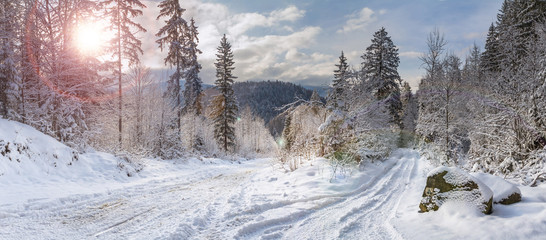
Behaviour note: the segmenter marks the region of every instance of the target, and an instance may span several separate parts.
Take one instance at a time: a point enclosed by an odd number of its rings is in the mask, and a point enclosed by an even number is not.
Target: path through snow
[[[413,153],[409,155],[397,155],[398,161],[391,160],[383,164],[371,164],[368,173],[357,172],[348,178],[329,183],[330,177],[326,163],[301,168],[301,173],[284,173],[272,167],[271,160],[259,159],[240,164],[219,166],[203,165],[204,169],[194,172],[195,178],[172,176],[101,193],[72,195],[58,199],[38,199],[19,204],[7,204],[0,206],[0,231],[2,238],[60,238],[72,239],[84,237],[90,238],[111,239],[119,237],[142,239],[164,238],[183,239],[189,238],[202,239],[259,238],[263,239],[288,238],[330,239],[335,238],[362,238],[379,235],[395,238],[400,236],[388,222],[393,215],[392,209],[396,207],[417,163],[417,155]],[[207,170],[214,176],[206,179],[202,177]]]
[[[427,167],[415,150],[402,149],[394,152],[390,158],[384,162],[368,163],[362,171],[354,171],[346,178],[338,178],[331,182],[331,170],[323,158],[308,164],[293,172],[284,172],[274,167],[272,160],[264,159],[251,160],[240,164],[218,161],[208,164],[172,164],[174,170],[160,174],[165,168],[157,168],[153,174],[145,171],[141,175],[148,176],[114,189],[100,191],[94,183],[91,193],[73,194],[60,198],[30,199],[17,203],[8,202],[0,206],[0,239],[220,239],[425,239],[431,236],[444,239],[456,239],[461,234],[470,239],[486,239],[490,236],[512,236],[516,238],[537,239],[545,233],[546,215],[544,194],[545,188],[523,188],[524,200],[513,207],[495,206],[498,210],[491,216],[470,213],[448,208],[438,213],[417,214],[417,206],[424,183]],[[523,210],[529,208],[534,212],[516,213],[509,209]],[[489,232],[496,224],[502,224],[503,228]],[[473,235],[475,227],[481,228],[480,235]],[[451,227],[454,222],[463,227],[456,229]],[[517,231],[516,235],[509,235],[512,231]],[[415,231],[416,227],[424,231]]]

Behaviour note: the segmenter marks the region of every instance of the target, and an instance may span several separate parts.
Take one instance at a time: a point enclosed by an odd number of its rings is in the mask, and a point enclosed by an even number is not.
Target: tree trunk
[[[118,59],[117,63],[118,67],[118,95],[119,93],[118,99],[119,103],[118,104],[118,138],[119,150],[123,149],[122,148],[122,71],[121,73],[122,68],[121,53],[122,55],[121,48],[121,13],[119,5],[119,0],[117,5],[118,21],[118,30],[117,34],[118,40],[118,50],[117,48],[118,54]]]

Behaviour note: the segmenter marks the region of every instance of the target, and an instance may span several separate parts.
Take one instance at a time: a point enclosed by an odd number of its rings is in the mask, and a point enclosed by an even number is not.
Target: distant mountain
[[[312,91],[317,91],[317,92],[322,98],[326,98],[329,90],[330,90],[330,87],[328,86],[303,86],[303,87]]]
[[[309,100],[312,94],[312,91],[301,86],[292,83],[279,81],[264,81],[260,82],[237,82],[233,84],[234,91],[241,109],[248,105],[252,110],[256,114],[265,120],[266,123],[279,114],[280,112],[278,108],[295,101],[299,98],[306,100]]]

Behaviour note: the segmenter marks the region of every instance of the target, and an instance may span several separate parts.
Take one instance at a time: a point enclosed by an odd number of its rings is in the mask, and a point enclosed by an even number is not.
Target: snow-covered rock
[[[498,203],[507,205],[515,203],[521,201],[521,191],[516,185],[509,182],[500,177],[484,173],[472,173],[471,175],[478,179],[487,185],[492,190],[494,195],[493,201],[496,205]]]
[[[479,180],[460,169],[453,167],[440,167],[433,170],[428,174],[426,186],[423,193],[421,202],[419,207],[422,212],[437,211],[445,202],[458,202],[465,203],[466,206],[477,207],[479,211],[489,215],[492,211],[493,193],[491,189]]]

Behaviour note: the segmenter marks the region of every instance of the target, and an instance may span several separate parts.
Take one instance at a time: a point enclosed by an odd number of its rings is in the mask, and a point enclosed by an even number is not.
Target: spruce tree
[[[345,110],[345,104],[343,100],[344,96],[344,92],[347,88],[348,68],[347,60],[342,50],[339,60],[339,64],[334,65],[338,68],[334,72],[334,78],[331,91],[328,96],[327,105],[330,108],[334,110]]]
[[[291,129],[292,115],[290,114],[288,114],[285,119],[284,124],[283,132],[282,133],[282,138],[284,142],[283,141],[282,147],[288,151],[290,152],[293,141],[293,134],[291,133]]]
[[[226,152],[234,149],[235,145],[234,125],[238,108],[232,86],[236,77],[231,74],[234,69],[233,53],[231,49],[231,45],[224,34],[221,40],[220,45],[217,49],[218,51],[215,65],[216,67],[216,75],[217,79],[215,82],[216,88],[220,94],[214,97],[212,101],[212,114],[215,129],[214,130],[214,135],[219,146]]]
[[[203,53],[197,48],[198,43],[199,43],[197,27],[195,26],[195,22],[193,17],[190,22],[189,28],[187,32],[187,37],[186,41],[188,42],[187,50],[187,62],[188,68],[185,74],[186,78],[184,94],[185,106],[185,110],[186,112],[190,111],[194,112],[198,115],[200,115],[202,111],[200,97],[202,93],[202,82],[198,74],[199,74],[201,67],[197,60],[197,54]]]
[[[498,39],[498,34],[494,25],[493,22],[489,28],[487,37],[485,45],[485,50],[481,56],[481,68],[488,72],[496,72],[500,71],[500,52]]]
[[[13,1],[3,1],[0,5],[0,79],[0,117],[6,118],[8,117],[9,99],[10,92],[19,80],[19,76],[16,68],[16,64],[14,48],[15,46],[14,41],[16,37],[15,30],[16,22],[16,7]]]
[[[158,6],[160,9],[160,13],[157,18],[157,20],[164,17],[169,17],[169,19],[165,20],[165,25],[155,35],[160,38],[156,41],[161,49],[168,48],[168,52],[164,62],[165,64],[175,68],[174,73],[169,77],[168,83],[166,97],[169,98],[176,112],[176,132],[179,136],[181,127],[182,99],[180,82],[184,75],[184,70],[187,66],[187,62],[185,54],[185,44],[187,40],[188,24],[182,17],[182,15],[185,11],[185,9],[181,8],[178,0],[163,0]]]
[[[322,102],[321,98],[316,90],[315,89],[312,93],[312,94],[309,101],[313,107],[316,107],[323,106],[323,102]]]
[[[402,108],[400,100],[400,91],[399,84],[401,80],[397,70],[400,60],[399,61],[398,48],[394,45],[385,28],[382,28],[374,34],[371,45],[367,48],[365,53],[360,57],[363,59],[362,66],[362,72],[367,82],[371,85],[373,93],[378,100],[384,100],[387,102],[389,111],[392,117],[391,122],[398,125],[401,125],[400,114]]]

